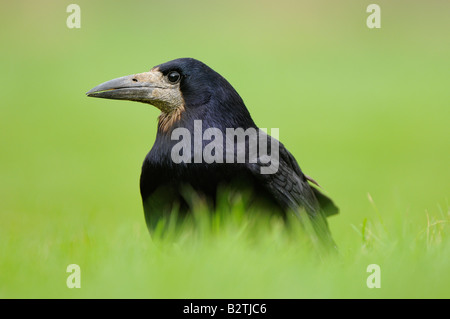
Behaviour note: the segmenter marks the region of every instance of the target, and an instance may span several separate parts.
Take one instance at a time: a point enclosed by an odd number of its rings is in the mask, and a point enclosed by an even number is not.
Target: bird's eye
[[[179,81],[181,76],[180,75],[177,71],[173,71],[169,73],[167,77],[169,81],[169,82],[173,83],[177,83]]]

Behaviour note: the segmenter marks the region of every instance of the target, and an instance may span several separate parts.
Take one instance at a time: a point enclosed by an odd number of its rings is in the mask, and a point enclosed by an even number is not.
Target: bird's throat
[[[173,127],[175,123],[179,122],[184,111],[185,111],[185,107],[183,103],[180,106],[169,112],[166,112],[162,111],[158,118],[158,129],[164,133],[166,133]]]

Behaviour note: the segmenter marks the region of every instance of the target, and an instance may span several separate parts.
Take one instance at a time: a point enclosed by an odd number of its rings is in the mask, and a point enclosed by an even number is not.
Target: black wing
[[[271,174],[261,174],[261,168],[269,164],[262,164],[264,159],[259,158],[257,164],[247,164],[254,175],[258,175],[260,180],[268,191],[278,200],[280,204],[286,208],[297,209],[301,207],[305,208],[309,215],[314,216],[322,215],[325,216],[330,216],[338,213],[338,209],[335,205],[332,200],[322,193],[316,188],[311,186],[309,182],[318,185],[313,179],[303,174],[297,162],[291,153],[286,149],[282,143],[279,142],[278,168],[275,164],[275,173]],[[276,161],[271,153],[271,162]],[[267,158],[264,160],[267,162]]]
[[[261,174],[261,167],[268,164],[261,164],[261,157],[257,164],[248,164],[253,174],[258,175],[261,182],[264,186],[282,206],[293,211],[301,218],[301,211],[305,210],[311,218],[317,229],[321,229],[323,233],[329,234],[328,226],[325,218],[338,213],[338,209],[331,199],[322,193],[316,188],[310,185],[309,181],[317,185],[315,181],[303,174],[297,162],[291,153],[286,149],[282,143],[279,142],[279,155],[278,168],[276,172],[272,174]]]

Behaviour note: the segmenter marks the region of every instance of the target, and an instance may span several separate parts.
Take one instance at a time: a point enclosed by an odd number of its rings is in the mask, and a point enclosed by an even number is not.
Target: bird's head
[[[98,85],[86,93],[89,97],[136,101],[150,104],[161,110],[159,121],[159,126],[162,131],[167,131],[187,113],[194,114],[199,114],[211,111],[210,108],[222,108],[223,111],[212,110],[223,115],[234,111],[245,112],[250,120],[250,116],[241,98],[229,83],[219,74],[200,61],[190,58],[181,58],[155,66],[150,71],[117,78]]]

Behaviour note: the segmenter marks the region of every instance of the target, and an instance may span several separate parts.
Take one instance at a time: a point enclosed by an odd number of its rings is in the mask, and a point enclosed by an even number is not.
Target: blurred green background
[[[366,27],[368,1],[119,1],[81,1],[81,29],[69,29],[66,25],[68,1],[13,1],[0,3],[1,64],[0,119],[0,298],[118,297],[173,298],[234,298],[450,297],[450,242],[449,238],[450,140],[450,3],[446,1],[376,1],[381,7],[381,30]],[[340,207],[342,213],[328,220],[342,256],[319,262],[309,253],[298,251],[294,243],[272,235],[249,234],[245,240],[231,232],[212,240],[187,240],[174,247],[167,243],[154,246],[145,227],[138,184],[141,165],[155,138],[158,109],[143,104],[86,98],[85,92],[100,83],[124,75],[148,71],[152,66],[180,57],[192,57],[202,61],[224,76],[239,92],[259,127],[280,128],[280,139],[295,156],[304,172],[317,180]],[[367,289],[366,266],[372,262],[382,265],[382,289]],[[82,289],[66,288],[66,267],[73,262],[82,268]]]

